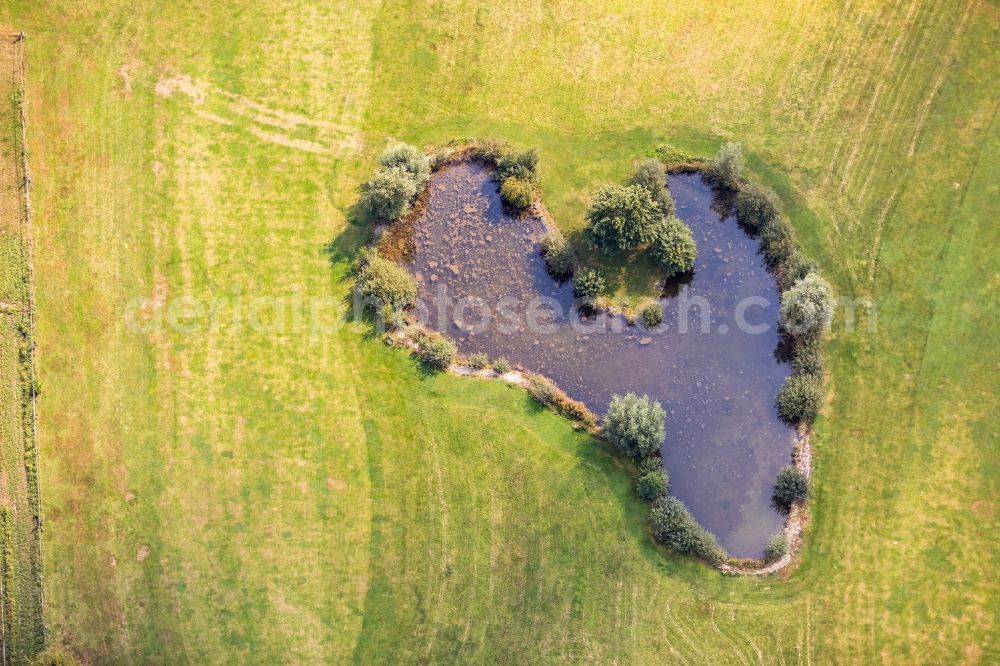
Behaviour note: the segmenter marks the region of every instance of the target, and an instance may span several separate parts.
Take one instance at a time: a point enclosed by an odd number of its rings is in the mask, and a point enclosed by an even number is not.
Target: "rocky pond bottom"
[[[409,267],[420,284],[419,317],[430,327],[449,334],[464,353],[483,352],[543,374],[599,415],[604,413],[613,393],[647,394],[662,403],[667,413],[666,440],[661,453],[671,481],[670,493],[683,501],[734,557],[760,557],[768,538],[782,528],[783,518],[769,503],[773,482],[780,467],[789,462],[795,433],[779,419],[772,401],[791,368],[777,359],[779,293],[757,252],[758,242],[744,233],[731,215],[721,215],[712,208],[714,193],[697,174],[671,175],[668,186],[677,204],[677,215],[692,228],[700,250],[694,275],[662,298],[666,321],[654,330],[628,325],[622,317],[606,314],[587,319],[573,310],[572,283],[558,284],[548,275],[537,241],[547,231],[542,219],[530,216],[514,217],[503,213],[497,185],[487,168],[471,162],[448,166],[433,176],[425,211],[414,222],[415,249]]]

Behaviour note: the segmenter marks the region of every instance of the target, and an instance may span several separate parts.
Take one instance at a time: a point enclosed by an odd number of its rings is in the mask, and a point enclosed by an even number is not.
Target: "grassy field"
[[[29,245],[21,113],[21,67],[22,45],[12,35],[0,34],[0,379],[0,541],[0,664],[19,663],[21,659],[38,651],[43,645],[41,554],[39,535],[39,504],[35,438],[32,409],[32,391]]]
[[[11,0],[0,6],[0,26],[28,32],[28,101],[34,204],[46,617],[51,636],[96,663],[538,662],[807,663],[990,663],[1000,660],[997,638],[997,364],[995,339],[1000,162],[997,109],[1000,8],[985,0],[727,3],[531,2],[122,2],[57,3]],[[695,152],[711,152],[726,138],[743,141],[754,176],[783,194],[802,243],[843,294],[877,301],[877,331],[838,329],[829,345],[832,398],[816,429],[814,514],[801,564],[788,578],[732,579],[654,548],[644,529],[643,508],[611,453],[528,403],[522,393],[492,383],[420,374],[414,362],[351,325],[250,327],[232,317],[259,297],[341,302],[350,257],[366,234],[349,220],[356,187],[391,137],[423,144],[485,133],[540,147],[546,205],[568,232],[580,229],[588,194],[597,184],[622,180],[637,156],[663,140]],[[215,324],[148,326],[185,298],[217,308]]]

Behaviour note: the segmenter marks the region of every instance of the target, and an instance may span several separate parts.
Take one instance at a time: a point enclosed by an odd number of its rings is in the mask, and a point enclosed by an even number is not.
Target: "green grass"
[[[7,35],[0,37],[0,379],[0,547],[0,662],[7,664],[23,663],[43,646],[45,638],[42,611],[41,551],[38,536],[39,501],[31,393],[32,389],[30,305],[25,217],[23,144],[20,117],[21,106],[20,47]]]
[[[998,130],[996,116],[998,9],[991,2],[859,2],[848,5],[740,0],[716,7],[700,2],[434,3],[129,3],[105,0],[66,6],[15,0],[0,7],[0,24],[27,31],[38,320],[46,617],[52,636],[97,663],[562,661],[718,663],[996,662],[997,598],[996,343]],[[813,515],[800,565],[789,578],[732,579],[653,547],[628,477],[608,451],[498,383],[420,374],[415,362],[348,325],[328,334],[250,332],[229,323],[195,334],[132,331],[125,325],[130,303],[255,296],[344,297],[347,263],[367,231],[348,222],[356,188],[389,138],[429,144],[470,135],[497,135],[541,149],[545,204],[568,234],[581,230],[588,194],[601,183],[620,182],[643,154],[661,142],[706,155],[728,138],[744,142],[752,174],[782,194],[800,240],[842,293],[878,302],[878,331],[837,331],[829,346],[831,399],[816,428]],[[624,266],[615,274],[626,294],[643,290],[643,271]],[[180,74],[191,77],[195,89],[164,97],[155,86]]]

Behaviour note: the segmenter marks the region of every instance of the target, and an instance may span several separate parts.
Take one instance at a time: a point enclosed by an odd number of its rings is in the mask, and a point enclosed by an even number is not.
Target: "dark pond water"
[[[665,324],[652,331],[607,314],[587,319],[572,310],[572,283],[558,284],[548,276],[536,242],[546,231],[540,218],[507,216],[502,210],[497,187],[486,167],[465,163],[448,167],[434,175],[426,211],[414,224],[415,250],[410,266],[420,285],[420,317],[430,326],[451,335],[464,353],[485,352],[542,373],[601,415],[614,393],[648,394],[661,402],[668,413],[663,458],[671,479],[671,493],[686,503],[696,518],[735,556],[759,556],[769,536],[780,530],[783,518],[770,507],[771,486],[779,468],[789,462],[794,433],[778,419],[772,400],[791,369],[776,359],[778,296],[774,282],[757,255],[757,241],[747,236],[730,216],[722,216],[712,209],[713,193],[696,174],[670,176],[669,186],[681,218],[692,228],[700,249],[695,274],[664,298]]]

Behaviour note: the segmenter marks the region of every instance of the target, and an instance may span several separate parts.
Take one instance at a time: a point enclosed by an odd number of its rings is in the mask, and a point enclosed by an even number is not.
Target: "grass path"
[[[0,7],[0,24],[28,32],[33,154],[40,364],[47,619],[54,637],[98,663],[562,661],[709,663],[988,663],[998,661],[995,521],[997,517],[995,319],[998,149],[995,57],[1000,16],[987,0],[726,3],[517,2],[501,6],[456,0],[398,2],[80,3],[68,6],[13,0]],[[253,329],[232,319],[257,297],[342,300],[350,258],[365,234],[349,222],[356,186],[390,138],[426,143],[489,133],[540,148],[546,204],[567,232],[579,231],[588,193],[600,183],[621,181],[635,158],[661,140],[704,153],[730,137],[745,142],[752,174],[782,193],[802,242],[842,293],[878,302],[878,330],[837,331],[830,343],[831,401],[816,430],[813,516],[802,562],[789,579],[731,579],[655,548],[645,532],[643,510],[613,455],[499,383],[422,375],[411,360],[347,325],[312,337],[305,328]],[[176,327],[136,332],[126,322],[162,315],[183,298],[218,306],[219,323],[186,333]],[[616,276],[625,294],[646,284],[643,266],[626,266]]]

